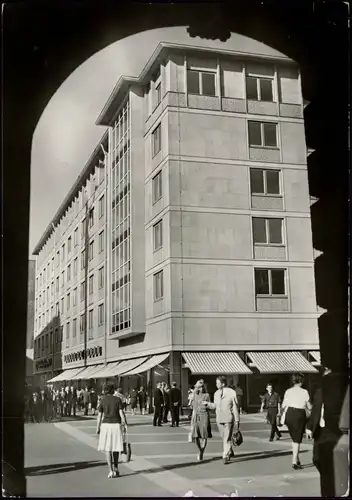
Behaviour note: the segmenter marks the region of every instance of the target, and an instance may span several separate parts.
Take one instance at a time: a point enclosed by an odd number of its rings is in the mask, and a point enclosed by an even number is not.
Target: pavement
[[[129,437],[132,447],[132,460],[127,464],[121,463],[119,468],[121,476],[116,479],[107,479],[108,468],[102,453],[97,451],[96,417],[67,418],[58,423],[25,424],[25,461],[28,497],[108,497],[125,496],[180,497],[191,491],[196,496],[205,497],[230,495],[234,493],[241,497],[266,496],[320,496],[320,486],[319,475],[312,463],[312,443],[304,440],[301,450],[301,460],[304,470],[294,471],[291,466],[291,442],[286,432],[280,441],[268,442],[269,428],[265,423],[263,415],[242,415],[241,426],[244,442],[236,451],[236,455],[230,465],[223,465],[221,458],[222,447],[220,437],[214,422],[212,424],[213,438],[209,440],[203,462],[196,462],[197,449],[193,443],[188,443],[189,423],[184,421],[179,428],[171,428],[165,423],[162,428],[152,427],[152,416],[127,416]]]

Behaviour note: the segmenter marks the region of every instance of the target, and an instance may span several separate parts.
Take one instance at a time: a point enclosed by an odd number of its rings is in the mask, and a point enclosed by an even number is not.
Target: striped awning
[[[105,378],[114,377],[116,374],[116,370],[118,366],[121,362],[119,361],[115,362],[109,363],[101,368],[96,374],[95,372],[95,377],[93,378]]]
[[[314,360],[318,365],[321,365],[321,356],[320,351],[310,351],[309,354]]]
[[[77,380],[83,380],[87,379],[94,378],[94,374],[104,366],[103,364],[98,364],[100,365],[94,365],[88,366],[80,372],[73,377],[72,379]]]
[[[128,372],[124,373],[124,376],[130,376],[139,374],[147,371],[162,363],[171,354],[167,353],[156,355],[155,355],[150,358],[142,364],[134,369],[133,369]]]
[[[48,381],[48,383],[50,383],[68,380],[72,380],[74,376],[78,373],[84,369],[81,367],[78,368],[73,368],[66,370],[65,370],[60,374]]]
[[[312,365],[300,352],[292,351],[283,352],[277,351],[279,352],[248,352],[247,355],[255,367],[262,373],[293,373],[295,372],[312,373],[318,372]]]
[[[125,373],[130,371],[139,366],[147,360],[147,357],[143,357],[139,358],[136,358],[122,361],[116,369],[116,375],[123,376],[125,376]]]
[[[252,372],[236,352],[184,352],[182,355],[192,374],[213,374],[217,375],[226,374],[252,374]]]

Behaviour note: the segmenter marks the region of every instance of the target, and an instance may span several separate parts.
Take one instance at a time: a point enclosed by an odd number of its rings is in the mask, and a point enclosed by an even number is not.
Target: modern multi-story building
[[[293,61],[269,48],[266,54],[225,51],[161,43],[138,78],[120,78],[96,123],[109,128],[104,140],[106,172],[104,185],[106,201],[105,240],[105,292],[92,305],[105,304],[106,315],[103,327],[94,326],[92,344],[103,349],[99,357],[87,361],[96,367],[84,372],[82,358],[67,361],[82,344],[72,347],[74,329],[63,335],[71,344],[63,346],[62,360],[64,369],[75,368],[57,379],[121,376],[127,387],[142,382],[150,387],[159,379],[177,380],[184,394],[201,374],[213,390],[216,374],[225,372],[231,383],[240,381],[245,391],[248,406],[259,404],[258,395],[270,377],[282,391],[288,384],[288,374],[297,371],[315,374],[314,364],[319,363],[318,319],[320,312],[316,306],[313,255],[300,71]],[[64,229],[56,236],[50,227],[35,250],[39,256],[37,298],[48,286],[40,281],[40,276],[71,235],[98,202],[99,194],[89,203],[77,202],[79,208],[66,224],[65,214],[81,191],[95,162],[91,160],[55,218],[55,226],[61,219]],[[61,318],[67,328],[85,310],[82,306]],[[37,333],[44,325],[42,317],[48,318],[48,306],[37,309]],[[52,284],[66,268],[68,261],[58,260],[51,279]],[[74,279],[72,286],[83,283],[94,267]],[[64,283],[59,289],[61,301],[69,291]],[[88,231],[87,242],[97,238]]]
[[[26,352],[26,380],[27,384],[32,384],[33,380],[33,359],[34,351],[33,353],[34,337],[34,317],[35,313],[34,309],[35,299],[35,260],[30,259],[28,263],[28,281],[27,304],[27,329]]]

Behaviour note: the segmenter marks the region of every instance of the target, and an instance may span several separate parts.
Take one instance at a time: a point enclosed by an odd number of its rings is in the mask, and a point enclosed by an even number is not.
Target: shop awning
[[[139,374],[147,371],[162,363],[168,356],[169,358],[170,353],[165,353],[163,354],[155,355],[150,358],[142,364],[139,366],[129,371],[124,373],[124,376],[130,376]]]
[[[259,371],[261,373],[293,373],[295,372],[312,373],[318,372],[307,359],[299,352],[288,351],[286,352],[248,352],[247,355],[253,364]]]
[[[73,379],[78,380],[83,380],[87,379],[94,378],[94,374],[104,366],[103,364],[98,364],[100,365],[92,365],[87,367],[73,377]]]
[[[226,374],[252,374],[252,372],[236,352],[190,352],[186,353],[181,353],[186,363],[193,374],[213,374],[217,375]]]
[[[321,356],[320,351],[310,351],[309,354],[314,360],[313,364],[321,365]]]
[[[48,383],[50,383],[68,380],[72,380],[79,372],[83,370],[82,366],[78,368],[73,368],[66,370],[65,370],[60,374],[48,381]]]
[[[126,372],[130,371],[139,366],[147,360],[147,357],[140,357],[142,358],[138,358],[127,360],[121,361],[121,363],[116,368],[116,375],[120,376],[124,376]]]
[[[96,374],[95,372],[94,378],[105,378],[114,377],[116,374],[116,370],[118,366],[121,362],[119,361],[117,362],[113,362],[109,363],[101,368]]]

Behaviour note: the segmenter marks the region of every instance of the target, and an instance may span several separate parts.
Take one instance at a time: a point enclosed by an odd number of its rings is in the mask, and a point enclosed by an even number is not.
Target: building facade
[[[188,387],[201,375],[213,391],[216,373],[226,373],[230,383],[242,382],[248,406],[259,405],[258,393],[264,389],[269,377],[282,390],[287,387],[289,373],[295,371],[316,372],[313,365],[319,363],[318,318],[321,312],[316,306],[313,256],[302,98],[299,67],[292,61],[268,47],[267,55],[215,50],[161,43],[138,78],[121,77],[96,123],[108,127],[106,166],[106,318],[101,334],[106,339],[102,357],[90,360],[96,371],[84,372],[101,379],[119,375],[127,387],[142,383],[150,388],[160,379],[178,381],[185,397]],[[63,369],[82,366],[81,358],[70,365],[65,360],[72,347],[63,345]],[[38,268],[41,272],[55,253],[52,243],[49,252]]]
[[[35,269],[36,263],[34,259],[30,259],[28,263],[28,279],[27,308],[27,329],[26,352],[26,380],[27,384],[33,384],[33,362],[34,330],[35,302]]]

